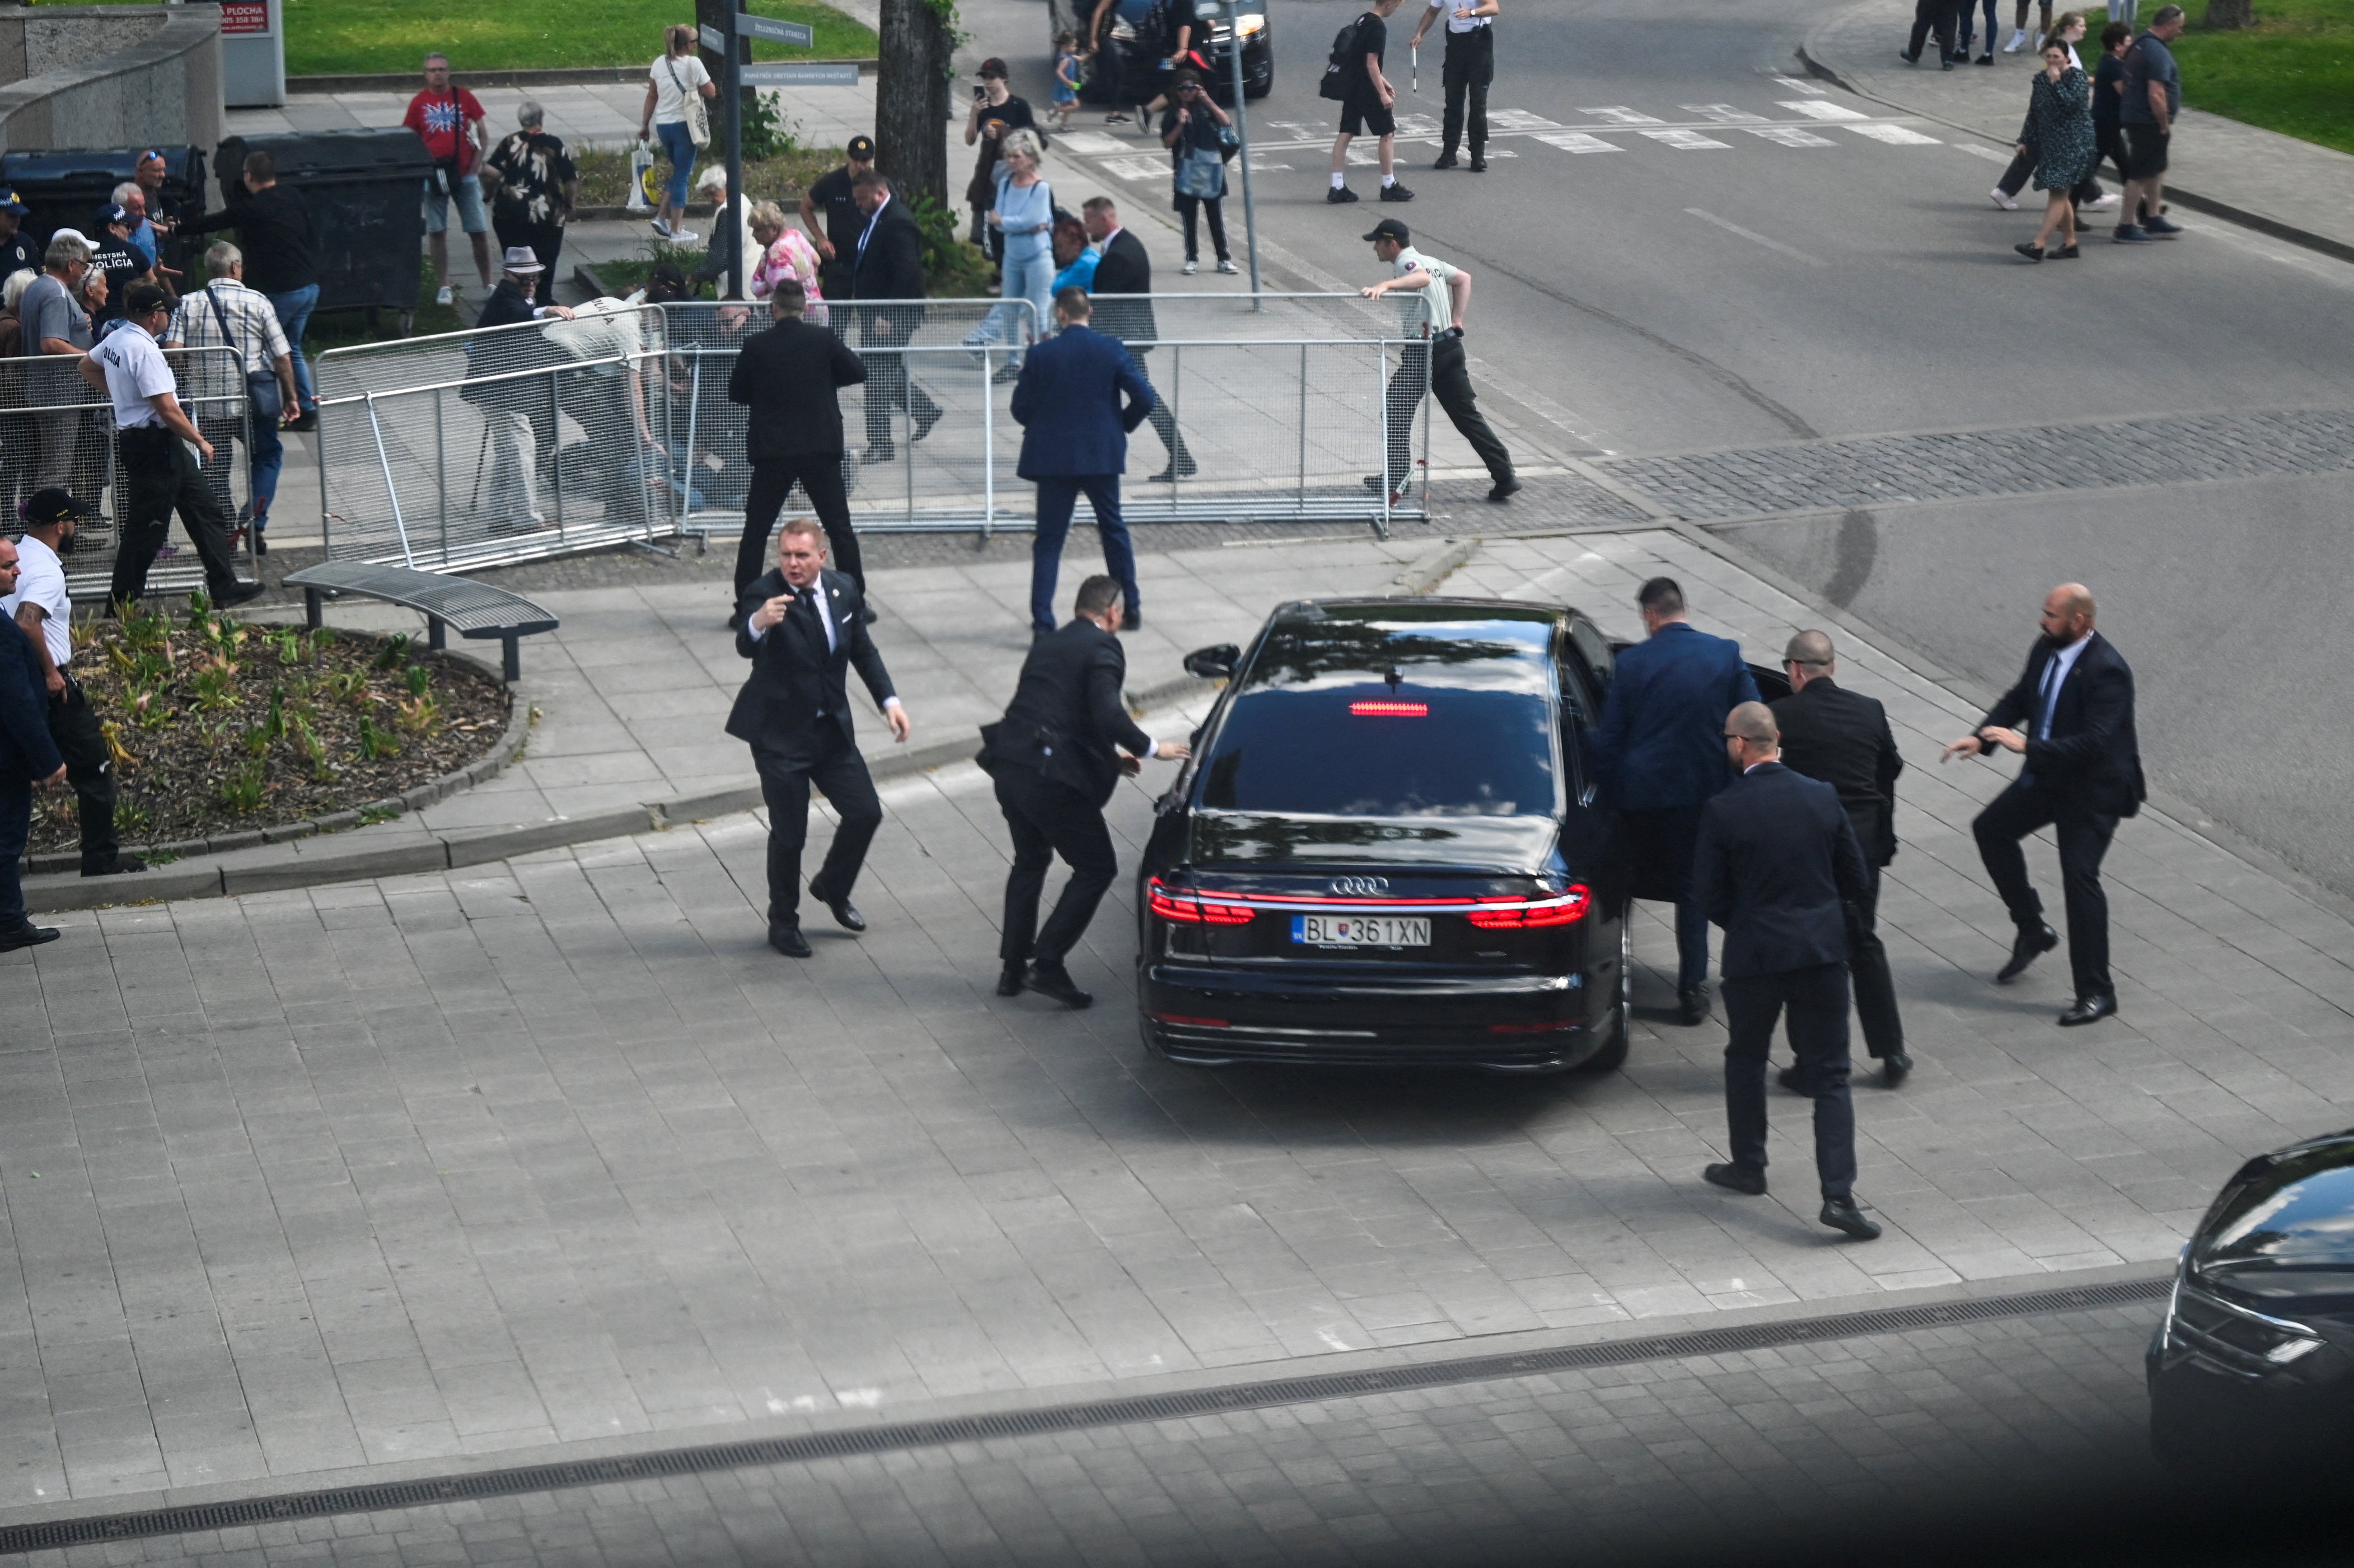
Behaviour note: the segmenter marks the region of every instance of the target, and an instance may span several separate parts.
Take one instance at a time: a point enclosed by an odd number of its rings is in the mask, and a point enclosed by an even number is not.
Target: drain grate
[[[796,1436],[682,1447],[627,1456],[480,1471],[438,1478],[355,1486],[115,1514],[85,1516],[0,1528],[0,1554],[323,1517],[373,1512],[739,1468],[771,1467],[992,1439],[1028,1436],[1517,1378],[1545,1373],[1837,1340],[1988,1320],[2138,1304],[2162,1298],[2171,1281],[2163,1277],[1652,1336],[1347,1372],[1327,1373],[980,1414],[872,1425]]]

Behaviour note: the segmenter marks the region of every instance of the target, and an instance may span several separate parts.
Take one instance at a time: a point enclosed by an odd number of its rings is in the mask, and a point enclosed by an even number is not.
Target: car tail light
[[[1428,704],[1422,703],[1380,700],[1352,701],[1348,709],[1354,716],[1428,716]]]
[[[1235,926],[1249,923],[1256,913],[1248,906],[1205,900],[1194,895],[1170,890],[1157,876],[1148,884],[1148,900],[1152,915],[1172,923]]]
[[[1590,890],[1583,885],[1573,885],[1558,896],[1537,899],[1522,897],[1507,900],[1481,900],[1482,906],[1467,911],[1467,917],[1474,927],[1484,929],[1520,929],[1568,925],[1581,919],[1591,905]]]
[[[1563,1032],[1575,1027],[1573,1023],[1562,1022],[1544,1022],[1498,1023],[1488,1026],[1490,1033],[1497,1034],[1519,1034]]]
[[[1229,1021],[1216,1018],[1202,1017],[1159,1012],[1150,1014],[1155,1022],[1165,1024],[1187,1027],[1223,1029],[1231,1027]]]

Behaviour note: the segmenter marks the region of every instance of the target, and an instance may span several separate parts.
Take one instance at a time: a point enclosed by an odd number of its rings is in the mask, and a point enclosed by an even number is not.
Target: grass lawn
[[[773,158],[745,161],[745,187],[755,201],[777,200],[786,205],[789,217],[794,214],[800,192],[819,176],[843,165],[846,156],[840,148],[795,148]],[[579,205],[585,207],[619,207],[627,201],[630,154],[617,150],[583,149],[573,154],[580,177]],[[667,161],[657,156],[657,171],[668,170]]]
[[[674,16],[631,0],[499,0],[492,5],[457,8],[435,0],[284,0],[289,75],[415,73],[428,49],[447,52],[461,80],[472,70],[614,67],[650,64],[661,52],[663,23],[692,19],[690,7]],[[807,52],[765,42],[753,45],[756,59],[868,58],[876,55],[875,33],[819,0],[747,0],[747,11],[811,25],[816,31],[815,48]]]
[[[2354,153],[2354,0],[2255,0],[2255,24],[2246,29],[2206,31],[2194,25],[2204,14],[2204,5],[2195,0],[2187,7],[2194,23],[2172,46],[2182,72],[2186,105],[2346,152]],[[2089,37],[2096,40],[2106,19],[2105,11],[2087,11]],[[2156,5],[2146,0],[2139,13],[2144,26]]]

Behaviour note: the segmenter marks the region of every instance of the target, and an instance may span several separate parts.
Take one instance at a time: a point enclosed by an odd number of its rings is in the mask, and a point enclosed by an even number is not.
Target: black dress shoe
[[[2019,928],[2010,959],[1996,976],[1997,983],[2007,983],[2017,978],[2041,955],[2058,946],[2059,936],[2049,925],[2039,922],[2035,927]]]
[[[239,583],[214,597],[213,601],[215,609],[230,609],[248,603],[262,596],[267,590],[266,585],[259,582],[251,583]]]
[[[1090,993],[1079,988],[1061,964],[1043,965],[1033,961],[1023,978],[1025,988],[1054,998],[1073,1009],[1084,1009],[1091,1005],[1093,999]]]
[[[1825,1225],[1861,1240],[1876,1239],[1882,1233],[1881,1226],[1864,1216],[1850,1195],[1826,1198],[1819,1218]]]
[[[1490,502],[1496,503],[1504,502],[1522,488],[1522,483],[1515,475],[1508,475],[1496,481],[1487,497]]]
[[[944,410],[935,404],[927,413],[917,418],[909,438],[911,444],[921,442],[927,437],[943,416]]]
[[[29,925],[0,931],[0,952],[11,951],[40,945],[58,939],[61,934],[59,928],[37,927]]]
[[[84,877],[143,873],[147,868],[146,863],[137,855],[117,852],[108,862],[95,864],[84,863],[81,874]]]
[[[1121,630],[1130,630],[1142,629],[1143,621],[1140,608],[1124,609]]]
[[[1898,1050],[1882,1060],[1882,1079],[1884,1086],[1892,1089],[1899,1087],[1914,1065],[1909,1054]]]
[[[257,527],[252,534],[252,544],[254,555],[258,558],[266,557],[269,553],[265,531]]]
[[[863,625],[874,625],[879,618],[877,611],[870,605],[863,605],[860,613],[860,620]]]
[[[1431,166],[1437,170],[1447,170],[1455,168],[1458,163],[1457,154],[1452,151],[1443,151]]]
[[[1002,969],[995,989],[997,996],[1009,998],[1021,994],[1025,988],[1023,964],[1015,963],[1005,965]]]
[[[1694,1026],[1704,1021],[1709,1014],[1709,989],[1703,983],[1681,990],[1679,993],[1680,1007],[1679,1019],[1684,1026]]]
[[[809,883],[809,891],[812,897],[828,907],[838,924],[847,930],[863,933],[867,927],[866,921],[847,897],[836,898],[825,891],[816,878]]]
[[[769,944],[782,955],[796,959],[806,959],[811,956],[812,949],[798,925],[786,926],[771,923],[769,934]]]
[[[1182,460],[1174,461],[1150,477],[1150,482],[1170,482],[1177,479],[1193,477],[1198,471],[1198,462],[1189,456]]]
[[[1810,1081],[1797,1065],[1793,1065],[1780,1070],[1777,1075],[1777,1081],[1782,1087],[1789,1091],[1810,1098],[1814,1097],[1815,1091]]]
[[[896,457],[896,443],[886,440],[868,445],[863,452],[861,461],[864,465],[871,466],[894,461]]]
[[[2059,1016],[2058,1022],[2062,1027],[2084,1025],[2115,1015],[2117,1012],[2117,1004],[2114,996],[2082,997]]]
[[[1737,1162],[1711,1163],[1703,1169],[1703,1177],[1708,1182],[1749,1195],[1763,1195],[1767,1190],[1766,1172],[1762,1168]]]
[[[1483,155],[1475,154],[1471,158],[1468,166],[1471,173],[1484,173],[1488,171],[1489,164]]]

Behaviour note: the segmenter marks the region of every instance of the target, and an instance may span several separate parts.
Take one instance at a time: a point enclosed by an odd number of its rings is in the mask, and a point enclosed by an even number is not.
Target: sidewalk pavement
[[[2354,260],[2354,155],[2186,107],[2173,138],[2165,188],[2169,200],[2349,260]],[[1898,57],[1911,27],[1912,9],[1898,0],[1861,0],[1833,12],[1807,35],[1798,53],[1811,69],[1865,98],[1985,136],[1997,144],[2006,164],[2025,113],[2035,61],[2026,54],[1997,54],[1994,67],[1907,67]],[[2078,46],[2088,69],[2099,48],[2095,39]],[[2186,98],[2194,104],[2199,95],[2195,73],[2186,70]]]
[[[856,894],[872,928],[861,938],[816,924],[811,961],[782,960],[763,945],[762,821],[750,813],[428,875],[66,916],[63,941],[6,958],[9,1048],[0,1054],[0,1229],[16,1265],[0,1285],[0,1522],[92,1499],[386,1477],[489,1455],[579,1454],[1110,1392],[1229,1368],[1278,1373],[1384,1347],[1564,1343],[1618,1323],[2008,1280],[2044,1284],[2160,1274],[2214,1187],[2249,1154],[2344,1124],[2354,1103],[2354,929],[2339,913],[2152,810],[2123,827],[2107,865],[2122,1018],[2062,1032],[2063,954],[1997,989],[2009,924],[1983,881],[1967,824],[2011,769],[1934,758],[1978,709],[1861,634],[1840,631],[1844,680],[1887,701],[1908,767],[1882,914],[1917,1071],[1900,1091],[1859,1086],[1860,1189],[1889,1234],[1855,1246],[1814,1224],[1802,1100],[1777,1098],[1775,1195],[1742,1199],[1699,1181],[1723,1147],[1721,1028],[1671,1025],[1670,931],[1639,906],[1635,1042],[1624,1072],[1537,1081],[1465,1075],[1181,1070],[1146,1057],[1134,1029],[1132,885],[1119,885],[1072,964],[1100,1001],[1089,1012],[991,995],[1006,842],[986,779],[966,762],[885,785],[887,821]],[[614,593],[571,606],[557,675],[659,777],[515,782],[543,791],[682,788],[719,776],[717,605]],[[1763,653],[1821,616],[1683,531],[1665,528],[1498,541],[1439,556],[1446,592],[1563,599],[1633,636],[1636,585],[1660,571],[1686,583],[1700,623]],[[1021,639],[1015,568],[877,569],[884,636],[926,735],[999,695]],[[1237,634],[1287,594],[1376,590],[1398,574],[1395,548],[1341,540],[1169,556],[1150,571],[1137,680],[1188,644]],[[1111,824],[1132,867],[1165,767],[1118,794]]]

